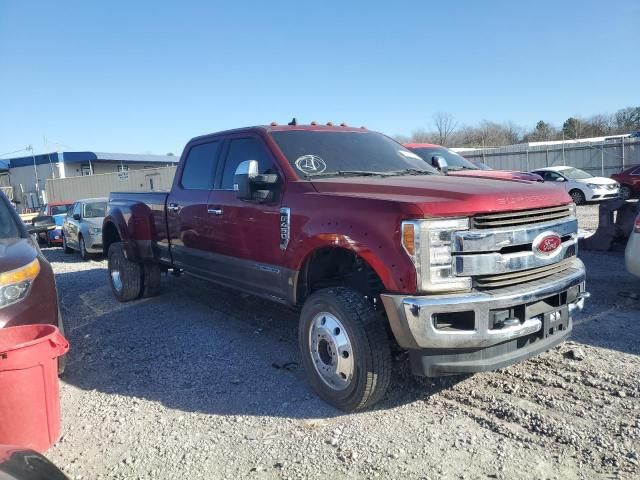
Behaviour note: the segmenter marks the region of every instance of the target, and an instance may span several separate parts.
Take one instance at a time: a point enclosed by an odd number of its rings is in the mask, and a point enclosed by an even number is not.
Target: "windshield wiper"
[[[453,171],[466,170],[480,170],[477,168],[466,166],[460,165],[458,166],[449,166],[449,170]]]
[[[340,170],[338,171],[328,172],[324,172],[317,174],[307,174],[305,179],[311,179],[316,178],[338,176],[385,176],[389,174],[385,172],[366,171],[350,170]]]
[[[385,175],[392,176],[415,175],[433,175],[436,173],[428,170],[422,170],[414,168],[408,168],[406,169],[390,172],[389,172]]]

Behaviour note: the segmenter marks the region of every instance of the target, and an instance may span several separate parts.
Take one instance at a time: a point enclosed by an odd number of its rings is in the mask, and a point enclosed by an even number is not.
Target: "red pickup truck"
[[[574,206],[565,192],[553,186],[524,182],[445,176],[394,140],[363,128],[305,125],[270,125],[221,132],[192,139],[184,149],[170,193],[111,193],[103,228],[103,246],[108,258],[109,281],[116,297],[123,302],[159,293],[161,270],[183,272],[300,309],[299,338],[301,358],[312,388],[326,401],[346,411],[369,407],[383,396],[391,379],[391,346],[408,349],[414,374],[436,376],[496,369],[538,354],[561,342],[572,329],[571,312],[584,306],[585,268],[577,256],[577,223]]]

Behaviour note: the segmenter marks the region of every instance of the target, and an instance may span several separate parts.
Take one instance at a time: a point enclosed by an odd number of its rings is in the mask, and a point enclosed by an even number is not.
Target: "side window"
[[[637,168],[631,172],[631,175],[640,175],[640,167]]]
[[[276,173],[271,157],[267,149],[259,139],[253,138],[240,138],[231,140],[224,167],[221,185],[221,189],[231,190],[233,187],[234,175],[238,165],[242,162],[248,160],[257,160],[259,165],[259,174],[266,174]]]
[[[181,184],[184,189],[196,189],[200,190],[212,188],[214,175],[216,170],[218,154],[220,147],[220,141],[197,145],[191,148],[185,160],[185,165],[182,173]]]
[[[81,211],[81,202],[80,204],[79,202],[75,204],[73,210],[73,215],[77,215],[76,214],[80,215]]]

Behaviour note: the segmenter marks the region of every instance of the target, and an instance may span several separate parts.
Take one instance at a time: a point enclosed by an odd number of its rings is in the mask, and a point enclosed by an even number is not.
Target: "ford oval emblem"
[[[535,255],[545,257],[549,257],[559,253],[562,242],[560,236],[553,232],[544,232],[534,239],[532,247]]]

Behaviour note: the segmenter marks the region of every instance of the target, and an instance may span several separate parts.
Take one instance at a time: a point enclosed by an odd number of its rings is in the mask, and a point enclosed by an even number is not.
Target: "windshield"
[[[107,202],[103,201],[99,202],[92,202],[84,204],[83,209],[83,218],[99,218],[105,216]]]
[[[71,207],[71,205],[56,205],[50,207],[50,215],[54,216],[57,215],[61,215],[66,214]]]
[[[458,154],[443,147],[417,147],[410,149],[414,152],[430,165],[432,161],[432,156],[441,156],[446,160],[450,171],[464,170],[468,169],[477,171],[478,167]]]
[[[575,168],[567,168],[569,169],[564,169],[560,171],[561,174],[568,178],[572,180],[579,180],[584,179],[593,178],[593,176],[586,172],[582,170]]]
[[[16,223],[13,213],[10,209],[13,208],[2,198],[0,198],[0,239],[19,238],[21,234]]]
[[[391,139],[379,133],[368,131],[357,132],[351,131],[308,131],[293,130],[272,132],[273,138],[291,165],[300,177],[307,179],[316,176],[359,175],[389,175],[410,173],[411,174],[437,174],[437,171],[428,165],[419,157]]]

